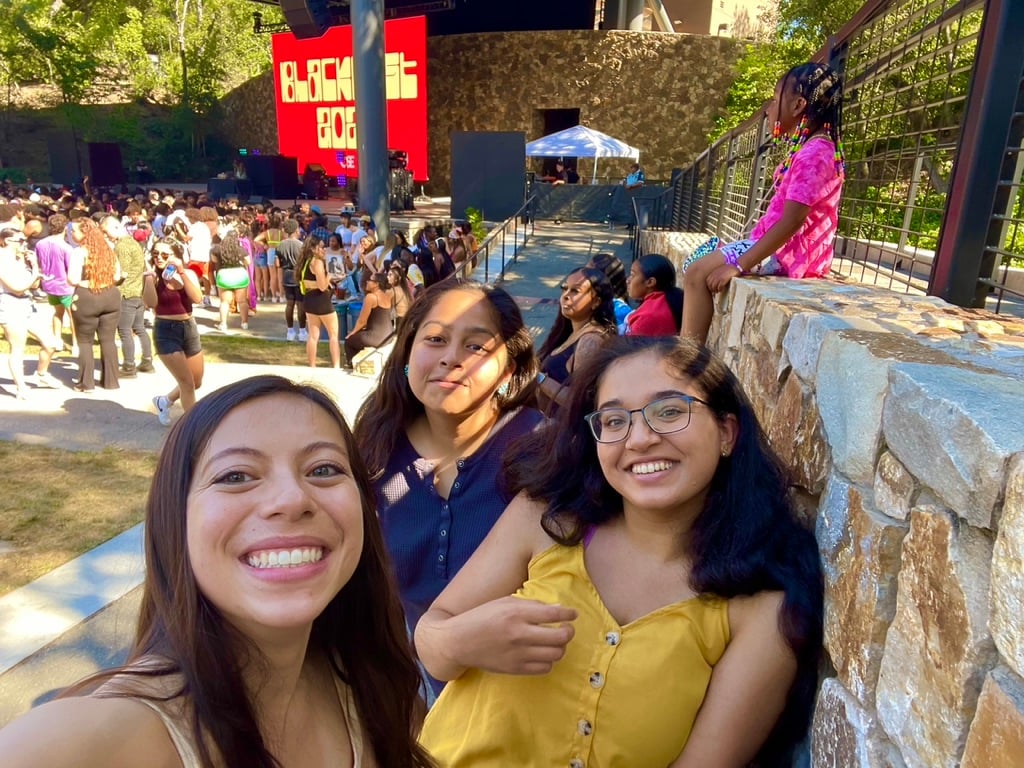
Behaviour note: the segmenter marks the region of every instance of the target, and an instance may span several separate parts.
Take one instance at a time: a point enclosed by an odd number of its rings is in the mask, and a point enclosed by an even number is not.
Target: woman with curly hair
[[[115,342],[115,336],[120,315],[121,299],[117,285],[121,279],[119,262],[98,224],[91,219],[82,217],[76,223],[82,234],[81,246],[75,249],[69,261],[68,283],[76,288],[72,311],[74,331],[79,352],[78,362],[79,376],[75,389],[84,393],[92,392],[95,388],[93,341],[98,337],[100,349],[100,386],[106,389],[118,389],[118,355]]]

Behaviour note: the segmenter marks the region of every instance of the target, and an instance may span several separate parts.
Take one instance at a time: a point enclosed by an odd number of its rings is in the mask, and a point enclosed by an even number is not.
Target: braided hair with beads
[[[796,153],[801,149],[814,130],[823,130],[835,145],[835,167],[837,176],[845,176],[845,163],[841,140],[842,101],[843,93],[841,76],[828,65],[817,63],[805,63],[791,68],[782,79],[782,91],[795,93],[805,99],[806,105],[799,124],[788,140],[790,145],[788,154],[774,180],[775,187],[779,185],[783,176],[788,170]],[[782,139],[777,123],[773,135],[778,143]]]

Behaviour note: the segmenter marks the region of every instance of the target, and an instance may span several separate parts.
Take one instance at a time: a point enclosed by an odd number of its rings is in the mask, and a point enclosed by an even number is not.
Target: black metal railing
[[[495,229],[491,231],[479,246],[474,258],[478,263],[482,259],[484,272],[483,279],[484,283],[491,282],[491,270],[490,257],[493,249],[500,248],[500,270],[494,277],[495,282],[501,281],[504,277],[508,263],[517,261],[519,253],[535,230],[532,209],[536,196],[531,194],[519,209]],[[511,257],[509,257],[509,244],[511,244]],[[461,276],[469,277],[472,273]]]
[[[1004,310],[1007,301],[1024,308],[1024,214],[1022,137],[1024,132],[1024,3],[1019,0],[870,0],[814,58],[842,71],[845,81],[843,138],[847,172],[841,205],[833,273],[900,291],[937,295],[955,304]],[[745,235],[762,212],[770,189],[770,173],[779,160],[768,140],[768,127],[763,108],[713,144],[672,181],[671,228],[735,238]]]

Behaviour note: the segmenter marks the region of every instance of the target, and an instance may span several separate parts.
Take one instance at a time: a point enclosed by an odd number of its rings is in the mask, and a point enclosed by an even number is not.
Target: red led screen
[[[352,26],[331,27],[320,39],[297,40],[291,32],[274,35],[272,41],[277,122],[280,154],[297,158],[300,173],[310,164],[321,164],[329,175],[358,176],[357,107],[354,97]],[[408,152],[408,167],[416,180],[427,179],[427,118],[426,25],[425,16],[385,21],[385,72],[388,126],[388,148]]]

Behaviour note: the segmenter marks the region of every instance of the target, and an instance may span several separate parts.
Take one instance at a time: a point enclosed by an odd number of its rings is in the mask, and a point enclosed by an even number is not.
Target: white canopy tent
[[[593,129],[579,125],[541,138],[526,144],[526,157],[588,157],[594,159],[593,177],[592,182],[596,184],[597,172],[597,157],[626,158],[639,161],[639,150],[619,140]]]

